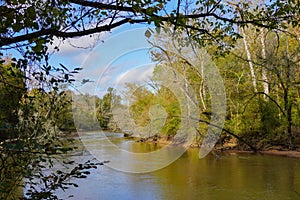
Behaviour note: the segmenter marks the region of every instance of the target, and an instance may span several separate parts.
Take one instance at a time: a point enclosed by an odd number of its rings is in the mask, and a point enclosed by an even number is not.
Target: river
[[[85,199],[94,200],[103,200],[120,199],[124,200],[143,199],[172,199],[179,200],[183,199],[212,200],[252,200],[293,200],[300,199],[300,159],[296,158],[262,155],[240,154],[210,154],[203,159],[199,159],[197,149],[188,149],[181,157],[167,167],[153,172],[132,174],[116,170],[104,165],[90,171],[92,173],[85,179],[75,180],[79,187],[66,190],[66,192],[58,191],[57,194],[64,199],[70,199],[81,200]],[[100,148],[92,154],[99,153],[98,157],[103,154],[103,161],[110,157],[112,162],[123,162],[114,158],[121,159],[116,155],[104,155],[107,151],[105,150],[106,146],[102,146],[103,134],[98,132],[95,132],[82,136],[82,140],[88,149]],[[110,141],[123,148],[129,150],[133,150],[137,152],[146,152],[158,149],[160,146],[154,144],[138,143],[115,134],[108,134]],[[82,155],[73,156],[72,159],[83,162],[87,160],[93,159],[94,156],[85,151]],[[146,158],[141,165],[152,165]],[[125,162],[131,162],[127,157]]]

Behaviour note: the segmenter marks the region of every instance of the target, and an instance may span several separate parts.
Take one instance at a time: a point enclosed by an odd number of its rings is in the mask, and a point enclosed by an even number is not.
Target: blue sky
[[[145,30],[150,26],[147,24],[127,24],[115,29],[110,33],[107,32],[97,35],[98,41],[88,36],[69,40],[60,45],[60,51],[52,55],[51,60],[51,64],[58,65],[61,63],[68,67],[74,68],[77,67],[82,67],[83,71],[75,78],[79,80],[86,79],[95,81],[78,88],[80,92],[94,94],[102,97],[108,87],[122,87],[119,85],[125,81],[144,83],[151,75],[155,64],[151,60],[148,51],[150,46],[144,34]],[[170,12],[177,8],[177,1],[170,0],[164,9]],[[73,47],[69,43],[74,44],[79,47],[88,47],[86,48],[77,48]],[[126,35],[125,31],[133,31]]]
[[[146,81],[151,77],[154,65],[150,58],[149,51],[150,46],[145,35],[145,31],[147,30],[147,26],[143,25],[137,25],[133,26],[129,25],[117,29],[109,33],[103,33],[97,36],[97,40],[91,36],[83,37],[66,41],[60,45],[60,51],[55,53],[51,57],[51,64],[57,65],[61,63],[68,67],[74,68],[77,67],[81,67],[84,69],[74,78],[80,82],[85,78],[94,81],[76,88],[81,92],[101,96],[105,93],[108,87],[118,88],[121,89],[123,84],[127,82],[132,82],[142,83]],[[79,48],[73,47],[74,45],[83,48]],[[54,43],[58,43],[57,39]],[[54,48],[51,46],[50,50]]]

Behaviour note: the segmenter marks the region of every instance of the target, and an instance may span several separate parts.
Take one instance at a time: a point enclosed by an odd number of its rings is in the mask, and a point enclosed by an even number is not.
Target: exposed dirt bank
[[[252,151],[238,150],[224,150],[226,151],[221,151],[230,154],[257,154],[266,155],[281,156],[292,157],[296,158],[300,158],[300,151],[298,150],[264,150],[256,152],[256,153]]]
[[[247,146],[243,145],[239,145],[234,141],[230,141],[222,145],[218,144],[217,144],[213,151],[231,154],[258,154],[265,155],[284,156],[289,157],[300,158],[300,150],[299,148],[292,150],[287,149],[289,148],[278,146],[273,146],[275,147],[270,146],[266,148],[260,148],[255,152],[251,150]],[[139,138],[132,138],[134,139],[138,142],[144,142],[155,143],[165,145],[173,143],[171,138],[163,137],[152,137],[147,139]],[[193,144],[189,147],[192,148],[200,148],[202,144]]]
[[[289,150],[288,148],[279,146],[270,146],[267,148],[261,148],[256,152],[251,151],[247,146],[243,145],[238,145],[236,140],[232,140],[222,145],[218,144],[217,144],[213,151],[231,154],[258,154],[265,155],[284,156],[289,157],[300,158],[300,148],[297,148],[293,150]],[[143,138],[138,138],[132,137],[128,135],[124,135],[124,137],[131,138],[135,140],[137,142],[144,142],[155,143],[163,145],[167,145],[173,143],[172,138],[164,137],[159,137],[157,136],[145,139]],[[75,138],[79,136],[85,135],[87,133],[82,132],[81,131],[79,135],[77,132],[73,132],[70,134],[65,134],[64,137],[71,138]],[[202,144],[197,144],[195,143],[190,146],[190,148],[200,148]]]

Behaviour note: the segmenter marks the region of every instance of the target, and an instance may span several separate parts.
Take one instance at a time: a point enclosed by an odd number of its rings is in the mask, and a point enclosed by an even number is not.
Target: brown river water
[[[79,187],[57,192],[60,198],[66,199],[85,200],[115,200],[155,199],[194,200],[285,200],[300,200],[300,158],[295,158],[265,155],[237,154],[209,154],[205,158],[199,159],[198,154],[198,149],[188,149],[185,153],[174,162],[162,169],[146,173],[130,173],[119,171],[108,166],[99,166],[99,168],[91,170],[91,174],[85,179],[75,180]],[[89,151],[71,158],[82,162],[92,159],[95,155],[101,161],[110,160],[114,165],[133,162],[130,158],[114,155],[113,151],[108,151],[106,145],[102,145],[104,135],[98,132],[94,132],[82,136],[82,140]],[[106,135],[112,143],[129,151],[140,152],[146,153],[160,148],[158,145],[146,143],[138,143],[132,140],[124,138],[117,134],[109,134]],[[153,165],[153,160],[145,158],[139,165],[139,167]],[[90,154],[91,150],[93,155]]]

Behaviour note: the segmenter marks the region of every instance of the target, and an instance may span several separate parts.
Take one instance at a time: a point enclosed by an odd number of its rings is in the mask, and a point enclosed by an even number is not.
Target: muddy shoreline
[[[213,150],[216,153],[223,153],[232,155],[237,154],[255,154],[266,155],[281,156],[297,158],[300,158],[300,150],[299,148],[292,150],[287,149],[286,147],[270,146],[267,148],[262,148],[255,152],[246,147],[242,145],[239,145],[233,142],[231,143],[226,143],[222,145],[217,144]],[[125,138],[132,139],[138,142],[155,143],[163,145],[167,145],[173,142],[171,138],[163,137],[154,137],[145,139],[143,138],[132,137],[132,136],[125,134],[123,134]],[[86,134],[84,132],[80,132],[79,134],[76,132],[72,132],[71,134],[67,134],[62,137],[71,138],[78,138],[80,134],[81,136]],[[200,148],[202,144],[193,144],[188,148]]]
[[[261,148],[259,149],[255,152],[249,149],[249,147],[246,147],[233,142],[229,142],[222,145],[218,144],[217,144],[213,150],[215,153],[236,154],[255,154],[266,155],[281,156],[297,158],[300,158],[300,150],[299,148],[292,150],[287,149],[286,147],[276,146],[270,146],[265,148]],[[139,138],[124,136],[124,137],[133,139],[137,142],[157,143],[158,144],[167,145],[172,143],[172,139],[163,137],[158,137],[143,139],[145,138]],[[200,148],[202,144],[193,144],[188,148]]]
[[[263,150],[255,152],[251,151],[243,150],[236,150],[232,149],[234,150],[225,150],[221,151],[222,152],[227,153],[232,155],[237,154],[257,154],[264,155],[281,156],[297,158],[300,158],[300,151],[298,150]],[[213,150],[219,152],[221,150]]]

